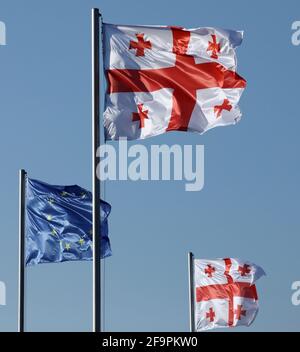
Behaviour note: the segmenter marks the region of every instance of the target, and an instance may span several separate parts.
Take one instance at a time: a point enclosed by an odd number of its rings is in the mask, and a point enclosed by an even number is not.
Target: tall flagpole
[[[101,237],[100,202],[100,198],[101,194],[100,189],[100,181],[97,176],[97,165],[98,163],[97,150],[100,145],[100,70],[99,66],[100,54],[100,16],[99,9],[95,8],[92,11],[92,128],[93,150],[93,165],[92,169],[93,175],[93,332],[101,332]]]
[[[25,288],[25,201],[26,179],[26,173],[23,169],[19,171],[19,285],[18,308],[18,332],[24,332],[24,314],[25,306],[24,308]]]
[[[196,331],[195,326],[195,294],[194,275],[194,256],[192,252],[188,252],[188,262],[189,282],[189,311],[190,315],[189,316],[190,328],[190,332],[194,332]]]

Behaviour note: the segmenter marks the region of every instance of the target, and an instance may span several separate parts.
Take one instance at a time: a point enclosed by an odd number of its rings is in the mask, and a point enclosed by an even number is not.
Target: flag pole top
[[[99,17],[102,17],[102,15],[99,9],[100,8],[92,8],[92,13],[96,14],[97,16],[97,13]]]

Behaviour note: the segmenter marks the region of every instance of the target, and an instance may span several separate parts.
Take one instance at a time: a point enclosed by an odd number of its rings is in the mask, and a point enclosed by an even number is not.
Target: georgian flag
[[[242,325],[249,326],[254,320],[258,311],[258,298],[255,283],[261,276],[265,275],[264,269],[252,263],[238,259],[228,258],[224,259],[208,260],[194,259],[194,276],[195,316],[195,331],[202,331],[210,329],[232,327]]]
[[[187,29],[175,27],[137,26],[128,26],[103,24],[104,65],[107,81],[107,90],[104,117],[104,122],[107,139],[118,139],[123,136],[132,139],[142,139],[158,135],[170,131],[192,131],[202,133],[214,127],[234,124],[240,119],[241,115],[238,104],[241,95],[246,85],[246,81],[236,73],[236,59],[235,48],[242,43],[243,32],[211,28],[205,28]]]

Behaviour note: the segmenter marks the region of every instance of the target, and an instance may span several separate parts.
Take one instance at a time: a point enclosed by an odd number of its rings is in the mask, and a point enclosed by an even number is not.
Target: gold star
[[[60,194],[63,196],[63,197],[67,195],[68,193],[64,191]]]
[[[53,228],[51,232],[51,233],[53,236],[57,236],[58,238],[57,233],[57,231]]]
[[[52,220],[52,216],[51,215],[47,215],[47,220],[50,221]]]
[[[50,206],[51,205],[54,203],[54,199],[50,198],[48,202],[49,202]]]
[[[72,246],[68,243],[65,244],[65,248],[68,252],[69,251],[71,247]]]
[[[83,238],[82,238],[78,241],[80,245],[81,247],[85,242]]]

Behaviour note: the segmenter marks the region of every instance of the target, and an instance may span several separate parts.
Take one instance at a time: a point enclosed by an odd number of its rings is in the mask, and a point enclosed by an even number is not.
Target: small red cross
[[[138,112],[136,112],[132,113],[132,121],[138,121],[140,122],[139,127],[140,129],[145,127],[145,119],[148,119],[148,110],[143,110],[143,104],[137,104]]]
[[[204,271],[207,276],[211,278],[213,275],[213,274],[216,270],[214,267],[209,264],[208,264]]]
[[[212,37],[212,43],[210,40],[208,44],[207,52],[211,51],[211,58],[216,59],[218,59],[218,53],[220,53],[221,49],[220,43],[217,43],[216,35],[214,34],[210,36]]]
[[[223,105],[218,105],[214,107],[214,113],[215,113],[217,118],[219,118],[221,115],[223,110],[231,111],[232,107],[232,106],[229,101],[228,99],[224,99],[224,100],[222,104]]]
[[[245,276],[249,274],[251,272],[251,268],[250,265],[246,264],[245,263],[243,267],[239,266],[238,271],[240,272],[241,276]]]
[[[144,38],[144,34],[142,33],[137,33],[136,36],[138,41],[137,42],[133,41],[130,41],[129,49],[135,49],[136,51],[136,56],[145,56],[145,49],[151,49],[152,47],[152,46],[150,41],[145,41]]]
[[[244,307],[242,305],[238,305],[236,311],[235,309],[234,313],[236,316],[237,320],[241,320],[242,318],[242,316],[246,316],[246,310],[241,309]]]
[[[210,322],[213,322],[215,319],[215,313],[213,309],[214,308],[209,308],[209,310],[210,311],[206,312],[206,318],[209,319]]]

